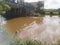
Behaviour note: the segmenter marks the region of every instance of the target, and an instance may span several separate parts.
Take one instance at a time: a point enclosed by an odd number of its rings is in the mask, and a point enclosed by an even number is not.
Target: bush
[[[5,12],[8,11],[12,8],[9,6],[9,5],[3,2],[0,2],[0,15],[7,13]]]
[[[51,13],[53,13],[53,15],[59,15],[59,12],[56,11]]]
[[[50,15],[50,13],[51,12],[47,11],[46,10],[45,15]]]

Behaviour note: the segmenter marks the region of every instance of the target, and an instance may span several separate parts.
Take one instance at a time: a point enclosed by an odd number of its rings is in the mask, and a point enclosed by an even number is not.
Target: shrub
[[[45,12],[46,15],[50,15],[50,12],[48,11]]]
[[[52,11],[53,15],[59,15],[59,12],[55,12],[57,11],[53,12]]]
[[[0,15],[7,13],[5,12],[8,11],[12,8],[9,6],[9,5],[3,2],[0,2]]]

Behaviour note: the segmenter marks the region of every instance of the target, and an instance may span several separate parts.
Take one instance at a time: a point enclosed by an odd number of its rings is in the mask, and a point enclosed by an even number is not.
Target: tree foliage
[[[36,8],[32,5],[28,3],[27,2],[25,6],[24,4],[24,7],[26,11],[26,15],[32,15],[35,9]]]
[[[12,8],[8,5],[8,4],[3,1],[0,1],[0,15],[7,13],[5,12],[8,11]]]
[[[34,12],[39,13],[41,13],[39,14],[43,13],[43,9],[41,8],[45,5],[41,2],[38,2],[37,4],[36,11]]]

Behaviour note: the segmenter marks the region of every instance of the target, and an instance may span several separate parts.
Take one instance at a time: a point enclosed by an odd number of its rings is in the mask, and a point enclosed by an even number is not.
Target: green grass
[[[48,41],[46,42],[47,41],[43,42],[45,41],[34,40],[34,41],[29,39],[29,38],[26,40],[18,40],[16,39],[12,36],[10,40],[10,41],[9,45],[60,45],[60,40],[59,38],[55,44],[53,44],[53,43]]]
[[[40,41],[35,41],[37,40],[33,41],[29,40],[23,41],[19,40],[21,41],[16,40],[15,41],[11,41],[10,45],[60,45],[60,41],[57,41],[56,44],[52,44],[52,43],[47,44],[47,42],[44,42],[44,43]]]
[[[25,41],[19,41],[15,40],[17,41],[11,41],[10,45],[41,45],[43,44],[39,41],[33,41],[29,40]]]

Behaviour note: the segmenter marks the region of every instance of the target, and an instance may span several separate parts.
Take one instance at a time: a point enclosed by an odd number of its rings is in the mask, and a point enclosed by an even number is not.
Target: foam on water
[[[6,19],[0,16],[0,25],[3,25],[7,23],[7,21],[5,20]]]
[[[52,43],[58,41],[56,40],[60,39],[60,33],[59,35],[60,29],[60,17],[56,16],[52,16],[54,17],[44,17],[43,24],[46,26],[45,31],[42,32],[40,36],[42,37],[40,39],[44,41],[51,41]]]
[[[26,28],[21,29],[22,31],[18,33],[17,34],[17,38],[21,39],[25,39],[29,38],[33,40],[38,40],[45,41],[51,43],[49,42],[55,43],[59,38],[60,40],[60,17],[56,16],[51,16],[53,17],[47,16],[45,16],[43,20],[43,24],[37,24],[36,21],[33,21],[32,23],[25,27]]]
[[[9,45],[8,42],[9,44],[8,40],[8,36],[9,37],[4,26],[4,24],[6,24],[5,18],[4,18],[0,16],[0,45]]]

